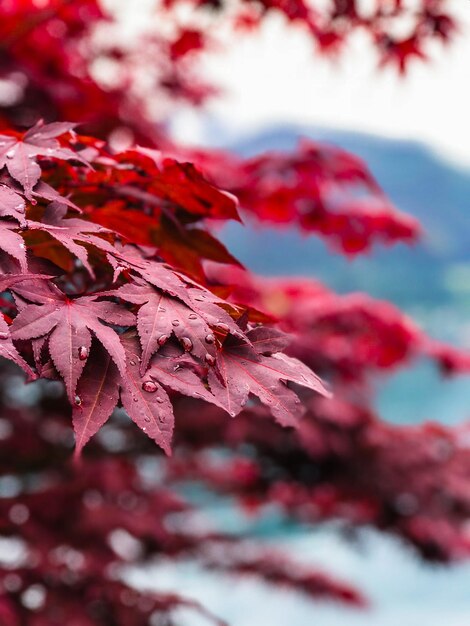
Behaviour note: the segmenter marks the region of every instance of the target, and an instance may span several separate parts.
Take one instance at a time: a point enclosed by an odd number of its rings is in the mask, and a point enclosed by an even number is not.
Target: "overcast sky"
[[[269,123],[286,122],[365,131],[394,137],[418,139],[428,144],[443,156],[470,166],[470,0],[450,0],[449,4],[460,18],[461,32],[453,44],[445,48],[440,46],[432,50],[432,63],[414,63],[407,77],[402,79],[392,70],[378,71],[376,57],[360,36],[336,63],[320,59],[313,52],[311,43],[301,30],[286,28],[281,19],[270,19],[259,35],[242,38],[215,55],[206,63],[210,74],[226,91],[225,96],[212,104],[209,111],[235,131],[249,131]],[[200,126],[190,114],[179,119],[178,132],[188,140],[197,140],[200,136]]]

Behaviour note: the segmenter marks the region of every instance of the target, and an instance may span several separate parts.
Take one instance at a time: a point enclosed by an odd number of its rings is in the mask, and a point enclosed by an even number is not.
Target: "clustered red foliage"
[[[293,153],[280,153],[272,152],[244,160],[221,151],[208,153],[199,151],[188,154],[215,183],[232,192],[239,200],[245,215],[261,223],[266,222],[280,227],[297,226],[302,232],[319,234],[334,249],[352,256],[370,249],[374,243],[415,242],[419,234],[419,225],[415,219],[397,210],[384,195],[365,163],[353,155],[332,146],[327,146],[303,139]]]
[[[94,133],[103,136],[124,124],[131,128],[140,142],[151,143],[165,141],[161,131],[149,117],[149,89],[144,91],[138,75],[143,66],[146,70],[146,84],[157,97],[152,106],[161,122],[168,111],[162,101],[185,102],[197,107],[217,91],[198,77],[197,63],[201,54],[219,49],[230,35],[243,36],[257,30],[270,15],[282,16],[288,24],[303,30],[306,36],[311,38],[313,50],[328,55],[340,54],[356,31],[366,33],[382,64],[389,64],[404,72],[413,59],[426,59],[429,44],[435,41],[447,43],[458,29],[449,11],[447,0],[376,0],[366,4],[356,0],[331,0],[327,2],[306,2],[302,0],[238,0],[232,3],[221,0],[189,0],[190,12],[177,11],[182,0],[157,0],[148,21],[150,25],[135,43],[129,42],[118,28],[114,30],[115,12],[111,11],[112,3],[106,2],[107,10],[96,0],[4,0],[0,9],[0,38],[1,44],[0,75],[15,86],[15,96],[0,106],[6,119],[25,126],[35,123],[37,114],[48,120],[71,119],[90,124]],[[99,63],[112,77],[97,78]]]
[[[198,509],[180,494],[188,482],[230,497],[241,510],[255,516],[274,504],[286,517],[312,525],[335,518],[352,527],[368,524],[403,537],[426,558],[444,561],[469,556],[468,436],[465,430],[427,424],[414,428],[385,425],[374,412],[370,393],[373,378],[402,366],[419,355],[432,359],[445,374],[469,372],[469,356],[428,338],[394,306],[357,294],[338,296],[320,284],[308,280],[266,281],[246,272],[211,231],[213,224],[246,216],[315,233],[344,253],[356,254],[378,243],[411,242],[419,235],[419,225],[390,205],[363,162],[339,150],[304,140],[293,154],[267,154],[244,160],[229,154],[177,146],[163,131],[164,111],[150,106],[155,99],[199,105],[214,90],[194,78],[199,53],[221,45],[211,24],[224,22],[230,30],[255,30],[272,11],[307,30],[321,52],[339,51],[356,29],[367,31],[383,62],[393,62],[403,71],[412,56],[422,57],[428,40],[449,38],[456,26],[440,0],[414,2],[377,0],[365,15],[354,0],[336,0],[317,9],[301,1],[193,2],[192,23],[180,23],[175,0],[155,6],[156,23],[172,26],[148,31],[137,48],[106,35],[117,24],[95,0],[6,0],[0,4],[1,72],[5,96],[0,106],[0,434],[0,537],[19,542],[20,554],[14,563],[0,560],[0,623],[4,626],[177,626],[179,609],[199,612],[218,625],[223,623],[195,601],[180,594],[132,588],[126,576],[127,569],[165,560],[197,562],[200,567],[233,575],[250,576],[318,598],[329,598],[362,608],[368,602],[354,587],[260,545],[243,534],[228,534],[194,522]],[[104,61],[120,70],[112,86],[96,76],[96,65]],[[393,38],[395,23],[406,16],[414,26],[405,40]],[[146,92],[137,78],[152,57]],[[117,146],[119,137],[135,137],[140,145]],[[26,386],[18,376],[19,368],[27,375]]]

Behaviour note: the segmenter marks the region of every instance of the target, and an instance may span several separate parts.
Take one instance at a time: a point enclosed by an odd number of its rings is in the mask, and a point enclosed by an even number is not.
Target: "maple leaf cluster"
[[[239,200],[243,214],[261,224],[268,223],[280,227],[295,226],[305,233],[315,233],[322,237],[335,250],[351,256],[368,251],[373,243],[390,244],[398,242],[414,243],[418,238],[421,228],[416,220],[395,208],[384,194],[364,162],[353,155],[333,146],[324,145],[303,139],[293,152],[268,152],[251,158],[241,159],[223,152],[193,152],[191,156],[211,180],[231,191]]]
[[[195,611],[219,626],[224,623],[197,602],[180,594],[133,587],[128,570],[171,560],[234,576],[248,576],[319,599],[338,600],[358,609],[368,602],[354,586],[295,560],[244,532],[228,534],[209,523],[200,526],[200,504],[188,501],[188,483],[230,498],[231,506],[254,517],[274,505],[286,518],[312,526],[334,518],[349,526],[371,525],[404,538],[425,558],[444,561],[469,557],[468,427],[448,428],[429,423],[410,428],[384,424],[373,410],[372,381],[424,355],[446,375],[470,372],[469,355],[431,339],[395,307],[360,294],[340,296],[313,280],[266,280],[249,274],[217,238],[213,226],[248,217],[317,234],[342,253],[359,254],[377,243],[413,242],[419,234],[419,224],[390,205],[363,162],[338,149],[303,140],[290,154],[270,153],[243,159],[228,153],[176,146],[162,125],[176,102],[199,106],[215,90],[196,77],[201,53],[217,49],[227,31],[255,30],[274,12],[306,30],[320,52],[340,52],[355,31],[366,31],[382,60],[405,70],[411,57],[423,57],[429,41],[450,39],[456,27],[443,0],[372,2],[367,10],[354,0],[314,3],[254,0],[237,3],[197,0],[182,22],[177,0],[157,4],[154,15],[158,23],[134,45],[117,37],[118,18],[95,0],[7,0],[0,5],[2,99],[0,117],[0,537],[21,546],[15,562],[0,561],[0,622],[6,626],[177,626],[179,610]],[[412,27],[405,39],[396,39],[395,25],[407,17]]]
[[[204,287],[161,262],[156,246],[141,250],[114,231],[70,214],[81,210],[41,178],[39,159],[76,162],[64,168],[62,186],[75,182],[90,187],[89,176],[99,189],[100,175],[84,157],[89,154],[97,170],[104,164],[104,179],[117,181],[110,171],[127,165],[97,150],[76,150],[61,144],[58,138],[73,131],[69,124],[38,125],[22,135],[0,135],[4,173],[5,217],[0,223],[0,248],[3,252],[3,288],[13,298],[9,313],[14,316],[10,328],[4,323],[5,356],[22,365],[30,377],[62,378],[73,409],[78,451],[108,419],[119,400],[133,420],[165,450],[169,452],[174,419],[168,389],[223,406],[232,417],[239,413],[251,393],[259,397],[281,422],[294,424],[302,412],[301,403],[287,381],[327,394],[320,380],[303,363],[281,354],[275,345],[267,353],[251,341],[256,335],[241,307],[234,307]],[[169,198],[185,213],[213,216],[215,202],[221,201],[220,213],[224,214],[227,196],[195,175],[178,195],[178,183],[182,187],[188,178],[179,176],[175,185],[171,184],[174,174],[171,168],[168,182],[165,168],[159,184],[154,185],[153,194],[145,190],[143,203],[149,197],[158,204]],[[35,363],[30,365],[13,342],[21,342],[24,353],[28,349]],[[29,273],[29,266],[53,271],[53,276]],[[236,216],[235,202],[228,198],[229,214]],[[138,202],[140,189],[128,184],[130,191],[136,190]],[[31,217],[25,207],[28,200],[32,205]],[[95,291],[99,285],[112,289]],[[178,209],[172,214],[178,224]],[[100,278],[94,271],[100,265]],[[93,201],[88,190],[88,203]]]

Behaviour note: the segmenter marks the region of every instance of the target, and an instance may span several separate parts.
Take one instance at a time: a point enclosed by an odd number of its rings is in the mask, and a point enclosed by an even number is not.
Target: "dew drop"
[[[167,341],[169,338],[169,336],[167,335],[161,335],[158,339],[157,341],[159,345],[159,346],[163,346]]]
[[[145,417],[144,420],[145,422],[150,423],[151,421],[150,417]]]
[[[134,402],[138,402],[138,398],[134,397],[133,400]]]
[[[193,344],[190,338],[186,337],[182,337],[181,340],[183,347],[186,352],[190,352],[193,348]]]
[[[160,404],[164,403],[164,399],[160,397],[157,397],[156,400],[156,402]]]
[[[207,352],[204,358],[205,358],[205,362],[210,366],[214,366],[216,361],[215,357],[212,355],[208,353]]]
[[[9,333],[4,331],[1,331],[0,334],[0,340],[5,340],[9,338]]]
[[[198,316],[196,314],[192,313],[187,317],[192,320],[197,319]]]
[[[180,321],[176,319],[171,321],[172,325],[172,326],[176,327],[179,326],[180,322]]]
[[[157,387],[158,388],[156,383],[152,381],[145,381],[142,385],[142,389],[147,392],[149,393],[153,393],[157,391]]]
[[[24,213],[24,205],[20,203],[14,207],[16,211],[23,213]]]
[[[12,159],[14,157],[15,151],[16,150],[12,149],[10,150],[6,153],[6,157],[9,159]]]
[[[89,351],[88,353],[88,348],[85,346],[80,346],[78,349],[78,356],[81,361],[85,361],[88,357]]]
[[[75,395],[74,402],[76,406],[81,406],[82,404],[82,400],[80,396],[79,395]]]
[[[227,324],[223,323],[218,323],[217,326],[218,329],[224,332],[229,332],[229,327]]]
[[[161,306],[160,305],[158,310],[161,312],[166,312],[166,308],[165,308]]]
[[[211,333],[209,333],[205,338],[205,342],[209,344],[213,344],[215,340],[215,336]]]
[[[135,366],[136,365],[136,361],[135,360],[131,360],[130,363],[131,366]]]

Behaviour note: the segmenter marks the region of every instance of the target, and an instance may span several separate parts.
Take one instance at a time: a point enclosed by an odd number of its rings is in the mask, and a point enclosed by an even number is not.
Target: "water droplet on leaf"
[[[159,346],[163,346],[167,341],[169,338],[169,336],[167,335],[161,335],[158,339],[157,341],[159,345]]]
[[[186,352],[190,352],[193,348],[193,344],[190,338],[186,337],[182,337],[181,340],[181,342]]]
[[[152,381],[145,381],[142,385],[142,389],[147,392],[149,393],[153,393],[157,391],[157,387],[158,388],[156,383]]]
[[[89,354],[88,349],[86,346],[80,346],[78,350],[78,355],[80,360],[83,361],[87,359]]]
[[[205,338],[205,342],[209,344],[213,344],[215,340],[215,336],[211,333],[209,333]]]
[[[212,355],[208,353],[206,353],[205,358],[205,362],[210,366],[214,366],[216,361],[215,357]]]

